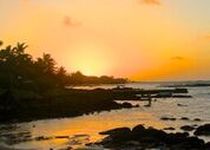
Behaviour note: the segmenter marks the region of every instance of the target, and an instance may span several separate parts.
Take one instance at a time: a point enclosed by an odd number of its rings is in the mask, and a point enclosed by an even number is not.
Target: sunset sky
[[[210,0],[0,0],[0,38],[5,44],[14,44],[17,42],[26,42],[29,46],[27,52],[31,54],[35,57],[41,56],[43,52],[51,54],[58,64],[63,66],[70,72],[78,70],[87,75],[112,75],[118,77],[126,77],[133,80],[191,80],[210,79]]]

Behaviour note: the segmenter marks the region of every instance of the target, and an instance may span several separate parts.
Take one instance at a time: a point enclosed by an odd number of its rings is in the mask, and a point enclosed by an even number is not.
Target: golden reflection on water
[[[62,146],[67,147],[70,143],[70,146],[75,145],[81,146],[82,145],[76,142],[83,142],[87,137],[90,140],[85,142],[89,142],[96,141],[102,139],[98,132],[119,127],[129,127],[131,128],[139,124],[143,124],[146,126],[151,126],[155,128],[162,129],[166,127],[173,127],[177,130],[173,131],[165,131],[168,132],[181,132],[180,127],[184,125],[192,125],[196,124],[199,125],[209,123],[210,119],[209,114],[209,109],[210,105],[209,100],[209,88],[206,89],[194,88],[190,90],[190,94],[194,97],[191,99],[159,99],[155,102],[152,103],[152,107],[148,108],[140,107],[147,103],[139,102],[131,103],[135,104],[139,104],[141,106],[138,108],[115,110],[108,112],[102,112],[98,114],[86,115],[78,117],[73,118],[57,119],[53,119],[38,121],[34,121],[29,123],[17,124],[22,128],[19,130],[25,130],[30,131],[33,137],[44,136],[48,137],[61,136],[69,136],[69,139],[59,139],[53,138],[52,140],[44,141],[34,141],[21,143],[14,146],[21,149],[26,148],[34,148],[40,150],[49,150],[50,147],[56,150]],[[163,121],[159,119],[164,116],[176,117],[177,121]],[[194,122],[193,119],[195,118],[200,118],[204,121],[198,122]],[[182,117],[187,117],[191,119],[188,121],[184,121],[180,119]],[[177,104],[187,105],[189,107],[178,107]],[[210,141],[210,138],[204,137],[205,141]]]
[[[32,122],[31,121],[30,126],[36,125],[31,131],[33,136],[47,136],[51,137],[60,136],[69,136],[71,139],[55,139],[47,141],[34,142],[34,144],[31,144],[30,147],[31,149],[31,145],[39,145],[39,147],[55,147],[71,143],[73,145],[79,145],[100,140],[102,136],[98,134],[101,130],[102,131],[119,127],[133,127],[139,124],[143,124],[146,126],[150,126],[161,129],[165,127],[164,123],[154,117],[151,113],[145,112],[138,112],[135,110],[141,108],[136,108],[132,109],[126,109],[108,112],[104,112],[97,114],[89,115],[85,115],[80,117],[61,119],[47,120]]]

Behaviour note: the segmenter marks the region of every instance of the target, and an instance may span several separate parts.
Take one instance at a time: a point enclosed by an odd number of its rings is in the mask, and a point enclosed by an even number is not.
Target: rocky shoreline
[[[169,89],[153,90],[149,90],[130,88],[121,88],[117,87],[112,89],[96,89],[92,90],[70,89],[59,89],[51,90],[46,93],[40,95],[32,91],[15,89],[16,90],[8,90],[0,95],[0,114],[1,112],[0,121],[3,122],[17,122],[30,121],[40,119],[59,118],[80,116],[80,115],[109,110],[137,107],[128,102],[126,102],[119,104],[114,100],[136,100],[138,101],[145,100],[149,101],[153,98],[167,98],[176,97],[180,98],[187,97],[192,97],[188,95],[175,95],[178,94],[186,94],[188,93],[187,89]]]
[[[95,143],[89,143],[85,145],[88,146],[81,149],[88,150],[93,150],[91,149],[100,150],[104,150],[107,148],[113,150],[150,150],[154,149],[161,150],[210,150],[210,142],[206,142],[198,136],[210,136],[210,124],[205,124],[195,127],[194,125],[193,129],[194,131],[192,136],[189,132],[193,130],[188,130],[189,126],[183,126],[184,132],[169,133],[164,131],[166,129],[160,130],[162,129],[156,129],[152,127],[146,127],[141,124],[131,128],[125,127],[117,128],[105,131],[99,132],[99,134],[107,136],[100,141]],[[77,140],[83,137],[85,139],[89,139],[89,135],[84,134],[82,135],[75,135],[75,138],[71,136],[62,135],[58,136],[50,136],[52,137],[44,136],[40,136],[32,138],[29,132],[23,132],[16,135],[7,135],[13,137],[14,142],[21,142],[38,141],[38,142],[51,140],[58,139],[65,139],[70,143],[74,141],[79,143],[82,142]],[[70,145],[66,145],[66,147],[58,150],[73,150],[74,148]],[[16,149],[1,147],[0,145],[0,149],[5,150],[16,150]],[[51,148],[48,150],[57,150],[57,149]],[[78,139],[76,137],[80,137]]]
[[[190,136],[188,132],[166,133],[165,131],[153,128],[154,127],[149,127],[147,128],[142,125],[138,125],[131,129],[127,127],[117,128],[106,131],[101,132],[98,134],[105,135],[107,136],[100,142],[95,143],[93,144],[99,145],[103,145],[103,147],[112,149],[116,150],[127,149],[141,150],[148,149],[152,149],[171,150],[208,150],[210,149],[210,142],[206,142],[198,137],[196,136],[201,135],[209,136],[210,134],[210,124],[206,124],[200,126],[195,129],[194,136]]]

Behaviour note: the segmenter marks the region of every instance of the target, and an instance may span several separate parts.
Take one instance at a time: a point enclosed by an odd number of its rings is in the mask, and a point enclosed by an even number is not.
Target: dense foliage
[[[112,77],[104,76],[100,77],[88,76],[83,75],[81,72],[71,73],[67,73],[64,67],[59,67],[51,56],[50,54],[43,54],[43,56],[35,59],[29,54],[25,52],[27,45],[23,43],[19,43],[15,46],[8,45],[4,49],[2,41],[0,41],[0,95],[0,121],[24,121],[38,119],[49,118],[64,117],[75,116],[96,111],[124,108],[124,106],[115,102],[111,96],[109,91],[103,90],[87,90],[65,89],[64,87],[71,85],[96,84],[126,83],[126,79],[116,79]]]
[[[116,79],[112,77],[104,76],[99,77],[93,76],[84,76],[81,72],[71,73],[67,73],[64,67],[58,67],[55,61],[50,54],[46,54],[44,53],[42,57],[35,59],[29,54],[25,52],[25,51],[28,46],[24,43],[17,43],[17,46],[12,46],[10,45],[0,49],[0,88],[6,89],[16,88],[20,88],[31,89],[44,92],[43,91],[47,89],[51,89],[57,87],[64,87],[68,85],[96,84],[103,84],[124,83],[128,80],[119,78]],[[1,48],[4,42],[0,42]]]

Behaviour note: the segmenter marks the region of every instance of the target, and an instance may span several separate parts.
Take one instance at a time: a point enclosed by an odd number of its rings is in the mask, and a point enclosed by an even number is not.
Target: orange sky
[[[134,80],[182,80],[209,79],[210,71],[208,68],[210,67],[210,25],[210,10],[206,7],[210,5],[210,1],[206,0],[199,1],[195,0],[159,0],[68,0],[19,0],[15,1],[11,0],[4,1],[0,0],[0,18],[1,27],[0,32],[2,40],[6,43],[26,42],[29,46],[28,52],[36,57],[42,55],[43,52],[48,52],[55,58],[59,65],[64,65],[69,72],[80,70],[85,74],[90,75],[104,75],[102,74],[124,77]]]

